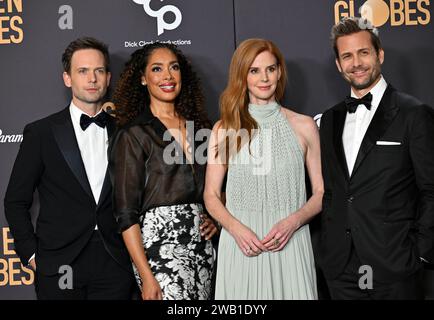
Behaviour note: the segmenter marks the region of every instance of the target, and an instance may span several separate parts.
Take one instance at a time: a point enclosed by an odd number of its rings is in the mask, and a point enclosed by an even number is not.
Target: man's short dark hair
[[[65,73],[66,72],[69,74],[71,70],[71,60],[74,53],[79,50],[88,49],[94,49],[99,51],[103,54],[105,63],[105,67],[107,71],[109,71],[110,65],[110,59],[108,50],[108,46],[102,42],[94,38],[90,37],[82,37],[71,42],[65,50],[62,56],[62,62]]]
[[[382,49],[382,45],[380,40],[379,35],[378,29],[374,27],[372,23],[366,19],[358,17],[347,17],[342,19],[339,23],[333,26],[331,32],[331,39],[333,48],[337,59],[339,59],[339,52],[337,46],[337,40],[341,37],[357,33],[362,31],[366,31],[370,33],[371,39],[372,44],[376,51],[378,56],[380,49]]]

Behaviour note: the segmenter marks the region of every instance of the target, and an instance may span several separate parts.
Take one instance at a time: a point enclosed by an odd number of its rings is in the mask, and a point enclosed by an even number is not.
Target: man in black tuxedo
[[[344,78],[351,86],[351,97],[323,113],[320,130],[323,174],[325,187],[319,257],[333,299],[422,299],[423,294],[421,279],[424,261],[434,262],[434,117],[433,110],[413,97],[398,91],[388,84],[381,74],[381,66],[384,60],[384,53],[376,29],[365,20],[348,17],[332,28],[332,33],[337,67]]]
[[[118,232],[112,209],[110,180],[107,171],[107,142],[116,127],[112,118],[102,110],[103,100],[110,82],[109,55],[106,45],[93,38],[80,38],[70,43],[63,54],[62,59],[64,70],[63,77],[65,85],[72,89],[72,101],[68,107],[57,113],[27,125],[24,130],[24,138],[15,162],[4,201],[6,217],[15,241],[15,248],[24,265],[29,264],[35,271],[35,287],[38,299],[129,299],[134,285],[134,280],[128,253]],[[29,209],[32,205],[34,189],[38,189],[40,208],[35,231],[32,224]]]

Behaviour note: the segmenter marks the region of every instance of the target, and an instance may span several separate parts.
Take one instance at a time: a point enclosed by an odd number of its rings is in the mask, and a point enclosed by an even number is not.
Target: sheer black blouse
[[[139,222],[141,216],[148,210],[155,207],[191,203],[203,203],[203,194],[206,163],[200,164],[195,161],[191,164],[186,159],[181,147],[172,136],[166,133],[169,137],[168,142],[163,140],[166,128],[160,120],[154,116],[148,109],[130,124],[118,130],[110,142],[109,151],[109,172],[113,187],[113,197],[114,213],[120,232]],[[182,163],[168,164],[164,159],[164,153],[174,149],[175,144],[178,148],[178,160],[182,159]]]

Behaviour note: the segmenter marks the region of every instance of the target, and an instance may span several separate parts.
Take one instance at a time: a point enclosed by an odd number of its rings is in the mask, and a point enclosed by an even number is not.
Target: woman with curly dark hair
[[[147,45],[133,53],[119,79],[113,98],[119,129],[111,143],[109,151],[109,167],[114,193],[115,217],[133,262],[136,278],[141,289],[143,299],[209,299],[210,295],[214,261],[212,244],[210,239],[217,231],[215,224],[204,211],[203,197],[205,162],[199,163],[192,152],[192,142],[198,129],[209,129],[211,125],[204,111],[202,91],[197,77],[187,59],[176,46],[159,42]],[[195,130],[187,130],[193,124]]]

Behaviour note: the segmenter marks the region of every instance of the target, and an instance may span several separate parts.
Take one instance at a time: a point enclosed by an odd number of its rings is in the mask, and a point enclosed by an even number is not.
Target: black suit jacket
[[[27,265],[29,258],[36,252],[36,263],[39,272],[48,275],[57,273],[61,265],[68,265],[76,258],[91,237],[96,223],[103,238],[105,247],[112,257],[128,270],[132,270],[128,253],[118,232],[113,213],[111,198],[111,185],[108,173],[106,175],[98,205],[95,201],[87,177],[75,135],[68,107],[60,112],[27,125],[24,130],[24,138],[17,156],[10,179],[4,202],[5,214],[15,241],[15,248],[23,264]],[[32,204],[35,189],[39,190],[40,208],[35,231],[32,225],[29,210]],[[114,122],[111,120],[107,128],[109,137],[114,130]]]
[[[422,265],[420,256],[434,263],[434,117],[433,110],[413,97],[397,91],[389,85],[370,124],[362,142],[351,177],[349,175],[342,142],[342,136],[346,113],[346,107],[343,102],[326,111],[322,116],[320,129],[322,160],[322,165],[325,187],[323,202],[321,237],[319,253],[320,263],[327,278],[336,278],[343,270],[349,257],[352,240],[362,264],[372,266],[374,280],[386,282],[391,282],[411,274],[418,270]],[[378,145],[377,141],[399,142],[401,145]]]

